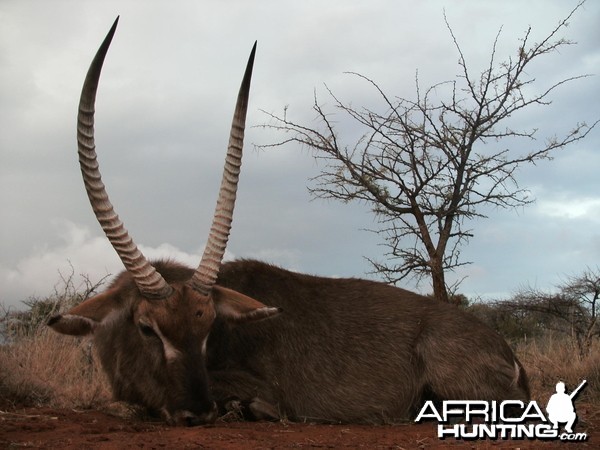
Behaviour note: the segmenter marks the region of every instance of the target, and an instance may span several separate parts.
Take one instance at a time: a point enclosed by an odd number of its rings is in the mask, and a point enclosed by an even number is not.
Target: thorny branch
[[[459,56],[459,73],[455,80],[436,84],[423,91],[416,77],[416,99],[390,98],[372,79],[357,73],[349,73],[369,83],[383,103],[381,111],[355,107],[342,101],[325,85],[337,111],[348,116],[366,131],[352,146],[342,144],[332,113],[325,112],[315,93],[313,107],[320,128],[304,126],[289,119],[285,109],[283,116],[265,112],[271,121],[263,127],[283,132],[288,138],[272,144],[259,146],[263,149],[295,142],[311,149],[324,166],[310,190],[315,197],[336,199],[344,202],[361,201],[370,205],[382,227],[373,231],[381,235],[387,248],[385,262],[370,260],[375,272],[383,275],[392,284],[410,275],[417,278],[431,277],[435,297],[448,301],[444,272],[466,264],[460,257],[460,247],[474,235],[466,226],[468,220],[485,217],[483,206],[515,208],[527,205],[533,201],[528,190],[519,185],[515,172],[523,165],[550,159],[555,151],[585,138],[598,123],[578,123],[563,136],[554,136],[541,143],[536,139],[537,129],[516,129],[501,125],[517,113],[533,105],[551,105],[550,94],[560,87],[587,76],[582,75],[566,78],[536,93],[531,87],[536,80],[528,77],[526,69],[540,57],[554,53],[573,43],[558,36],[575,12],[583,5],[582,1],[539,43],[530,43],[531,27],[526,31],[515,55],[498,64],[496,52],[502,29],[494,39],[487,68],[476,77],[471,74],[464,54],[445,16],[446,25]],[[509,146],[516,139],[527,140],[526,151],[520,152]],[[412,238],[413,246],[405,248],[406,238]]]

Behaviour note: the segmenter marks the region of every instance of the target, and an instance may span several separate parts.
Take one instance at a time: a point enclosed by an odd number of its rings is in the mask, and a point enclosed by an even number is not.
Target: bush
[[[0,323],[6,343],[0,346],[0,396],[2,407],[13,406],[48,406],[78,408],[97,407],[110,399],[110,389],[89,340],[60,335],[50,330],[46,325],[49,318],[56,313],[63,312],[84,300],[102,284],[104,279],[97,283],[90,283],[86,277],[83,286],[76,288],[73,282],[74,278],[72,274],[67,278],[62,278],[62,288],[45,299],[31,298],[24,302],[28,309],[24,311],[11,312],[4,309]]]
[[[36,333],[11,344],[0,347],[0,398],[10,406],[50,406],[76,408],[85,408],[96,407],[110,399],[110,390],[96,358],[88,342],[70,337],[58,335],[50,330],[39,329]]]
[[[564,318],[569,316],[565,313],[563,318],[559,313],[564,305],[560,297],[547,298],[536,302],[524,301],[521,295],[509,300],[489,302],[472,302],[465,309],[502,335],[512,346],[527,372],[532,393],[532,398],[544,406],[549,398],[555,391],[556,382],[562,381],[566,384],[569,392],[576,388],[582,380],[587,379],[587,385],[576,400],[593,404],[594,408],[600,408],[600,341],[595,338],[590,340],[590,350],[582,353],[580,343],[575,333],[568,333],[569,329],[564,327]]]
[[[555,390],[556,383],[562,381],[566,384],[569,394],[574,389],[585,379],[588,383],[578,396],[576,401],[591,404],[596,408],[600,408],[600,343],[595,340],[590,354],[586,356],[580,356],[577,344],[561,335],[548,332],[542,338],[523,340],[517,344],[517,355],[525,367],[529,378],[533,399],[538,401],[543,407]]]

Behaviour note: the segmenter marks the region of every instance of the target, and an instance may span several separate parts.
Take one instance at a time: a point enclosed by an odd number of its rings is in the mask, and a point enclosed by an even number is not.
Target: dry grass
[[[92,283],[86,276],[80,286],[75,286],[73,269],[69,276],[64,276],[51,295],[43,299],[31,298],[24,302],[29,310],[21,312],[12,312],[0,305],[0,342],[9,341],[0,347],[0,407],[15,406],[45,406],[75,408],[96,408],[110,401],[110,388],[88,340],[60,335],[49,329],[46,325],[49,318],[56,313],[63,312],[84,300],[101,286],[105,279]]]
[[[9,405],[32,406],[47,406],[73,408],[99,408],[110,401],[110,388],[88,343],[71,337],[59,335],[49,330],[40,329],[32,335],[21,339],[10,345],[0,347],[0,398]]]
[[[600,410],[600,343],[596,341],[592,345],[589,355],[585,357],[580,357],[578,347],[569,339],[563,336],[555,336],[549,333],[542,339],[520,342],[517,346],[517,355],[525,367],[528,374],[532,393],[532,398],[545,405],[549,398],[555,391],[556,382],[562,381],[566,384],[567,392],[571,392],[585,379],[587,384],[576,398],[578,402],[582,401],[595,406]]]

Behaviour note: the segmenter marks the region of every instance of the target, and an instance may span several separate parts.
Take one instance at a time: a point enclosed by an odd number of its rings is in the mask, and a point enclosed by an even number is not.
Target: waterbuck
[[[529,392],[525,371],[505,341],[494,331],[459,309],[383,283],[356,279],[331,279],[295,273],[257,261],[241,260],[221,264],[230,230],[242,154],[243,136],[255,47],[251,53],[237,99],[221,188],[206,249],[196,270],[168,261],[149,262],[138,249],[115,212],[102,183],[96,157],[93,128],[95,96],[102,65],[116,27],[116,21],[92,62],[82,89],[78,120],[78,151],[84,182],[95,215],[126,268],[106,291],[49,320],[49,325],[58,332],[73,335],[91,335],[116,399],[140,404],[162,415],[168,423],[191,425],[214,422],[220,413],[236,409],[243,417],[337,422],[378,423],[409,419],[427,399],[528,400]]]

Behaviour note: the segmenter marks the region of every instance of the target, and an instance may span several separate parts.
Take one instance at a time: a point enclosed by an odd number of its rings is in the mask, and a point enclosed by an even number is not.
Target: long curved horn
[[[231,129],[223,176],[210,232],[204,252],[200,263],[189,283],[195,290],[207,296],[216,281],[230,232],[241,164],[245,123],[252,72],[256,47],[256,41],[250,55],[239,91]]]
[[[139,250],[129,235],[122,222],[114,210],[102,181],[95,149],[94,125],[95,100],[100,74],[104,60],[117,26],[119,18],[117,18],[92,61],[83,85],[79,106],[77,133],[79,161],[87,194],[97,219],[105,233],[127,270],[133,277],[138,288],[145,297],[154,298],[166,298],[173,290]]]

